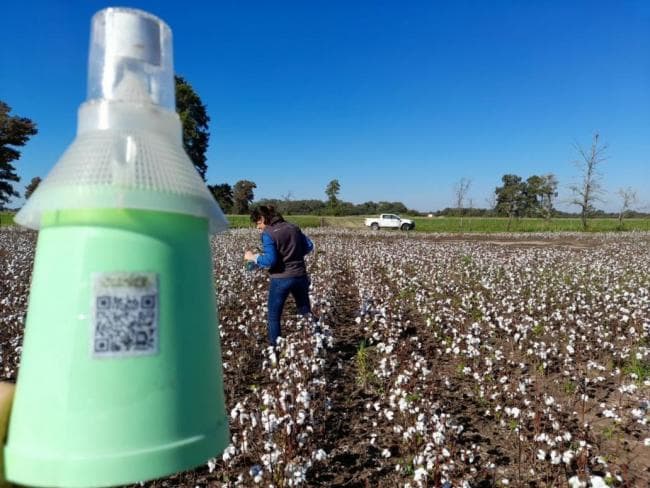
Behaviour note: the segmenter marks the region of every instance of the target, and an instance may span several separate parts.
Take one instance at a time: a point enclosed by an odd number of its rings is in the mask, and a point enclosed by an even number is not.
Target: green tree
[[[209,126],[210,118],[207,113],[206,107],[202,102],[200,98],[193,88],[183,77],[175,75],[176,101],[176,110],[182,123],[183,141],[184,148],[202,178],[205,182],[205,176],[207,169],[206,159],[206,154],[209,143]]]
[[[24,195],[25,199],[28,199],[31,195],[37,188],[41,182],[41,178],[37,176],[37,177],[32,178],[32,179],[28,185],[26,186]]]
[[[500,215],[505,215],[509,217],[507,228],[509,232],[513,217],[522,217],[527,206],[526,184],[519,175],[507,174],[502,176],[502,180],[503,186],[495,188],[495,192],[497,201],[496,206],[497,213]]]
[[[229,213],[232,211],[233,203],[233,190],[231,186],[227,183],[212,185],[208,185],[208,189],[214,197],[217,202],[224,213]]]
[[[15,148],[24,146],[31,137],[37,133],[37,126],[31,119],[14,115],[10,115],[11,110],[10,106],[0,100],[0,210],[13,197],[18,197],[19,193],[14,188],[12,183],[20,182],[20,178],[16,173],[12,161],[19,160],[21,153]]]
[[[338,204],[338,195],[340,191],[340,184],[338,180],[334,179],[329,182],[325,190],[325,194],[326,194],[328,198],[328,202],[329,206],[334,207]]]
[[[558,195],[558,181],[555,175],[551,173],[542,176],[543,182],[539,190],[540,192],[541,199],[540,203],[541,215],[547,222],[551,217],[554,211],[553,201]]]
[[[254,194],[253,190],[257,187],[254,182],[247,180],[241,180],[236,182],[233,188],[233,210],[235,214],[245,214],[249,212],[250,205],[254,198]]]
[[[544,184],[544,179],[538,175],[533,175],[526,179],[524,186],[524,194],[525,204],[523,210],[524,216],[531,217],[536,217],[541,215],[542,188]]]

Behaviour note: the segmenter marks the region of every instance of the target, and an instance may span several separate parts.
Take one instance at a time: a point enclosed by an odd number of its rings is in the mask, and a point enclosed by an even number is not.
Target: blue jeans
[[[277,342],[277,338],[281,335],[281,328],[280,321],[284,305],[289,294],[293,295],[298,313],[302,315],[310,315],[311,309],[308,291],[310,284],[310,280],[308,276],[304,276],[284,278],[271,278],[268,299],[268,329],[269,341],[271,345],[275,346]]]

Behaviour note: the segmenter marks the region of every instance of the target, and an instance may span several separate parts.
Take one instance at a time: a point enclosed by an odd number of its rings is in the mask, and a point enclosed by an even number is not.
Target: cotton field
[[[648,486],[650,475],[650,234],[434,235],[324,229],[306,229],[317,249],[308,259],[314,319],[297,317],[290,298],[283,319],[284,338],[276,352],[267,347],[266,327],[267,276],[262,272],[244,270],[243,250],[259,246],[259,234],[252,230],[231,231],[212,239],[213,262],[219,306],[225,391],[232,437],[226,452],[199,468],[142,486],[288,487],[303,486],[387,487],[562,486],[571,487]],[[0,317],[3,380],[15,381],[36,238],[33,232],[5,229],[0,232]]]

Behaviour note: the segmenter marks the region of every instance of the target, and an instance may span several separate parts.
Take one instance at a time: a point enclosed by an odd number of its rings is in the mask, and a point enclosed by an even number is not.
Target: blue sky
[[[358,203],[369,200],[403,201],[407,206],[424,211],[452,206],[454,184],[463,177],[472,178],[469,196],[476,206],[484,206],[505,172],[522,176],[555,172],[560,182],[560,208],[567,208],[568,186],[576,180],[574,142],[587,146],[596,130],[609,145],[608,160],[602,167],[606,201],[598,206],[613,211],[620,205],[615,191],[628,185],[637,190],[643,207],[650,211],[650,1],[527,2],[342,1],[331,1],[223,2],[134,1],[119,5],[141,8],[161,17],[173,29],[176,72],[189,79],[204,102],[212,119],[207,178],[211,184],[249,179],[257,183],[256,198],[279,197],[290,192],[294,198],[325,198],[324,187],[332,178],[341,181],[341,199]],[[19,114],[37,121],[40,133],[29,142],[16,166],[21,178],[20,192],[33,176],[45,176],[75,135],[77,107],[85,100],[90,17],[99,9],[117,4],[100,1],[69,1],[52,0],[3,3],[3,27],[0,31],[0,97]]]

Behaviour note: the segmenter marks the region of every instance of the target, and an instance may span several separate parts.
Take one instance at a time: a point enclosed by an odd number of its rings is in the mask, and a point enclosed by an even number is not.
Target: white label
[[[115,272],[113,273],[97,273],[93,274],[91,351],[94,358],[115,357],[126,357],[157,354],[159,350],[159,306],[158,277],[157,273],[137,272]]]

